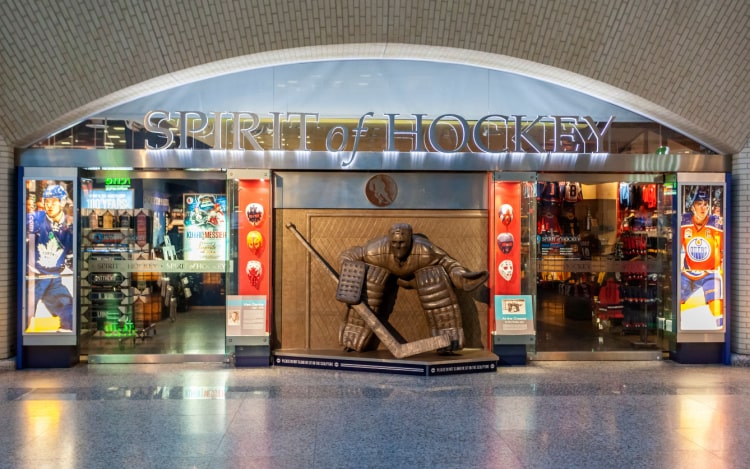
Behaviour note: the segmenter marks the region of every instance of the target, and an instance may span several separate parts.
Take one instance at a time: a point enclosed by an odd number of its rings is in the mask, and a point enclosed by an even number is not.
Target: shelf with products
[[[146,209],[81,209],[82,226],[81,235],[82,263],[80,276],[81,293],[80,299],[82,334],[100,338],[125,339],[145,338],[152,329],[161,311],[154,298],[155,284],[152,274],[131,273],[122,261],[134,261],[150,258],[148,223],[151,215]]]

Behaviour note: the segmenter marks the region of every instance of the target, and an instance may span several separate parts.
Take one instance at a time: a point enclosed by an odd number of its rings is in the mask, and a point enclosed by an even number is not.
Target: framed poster
[[[185,218],[184,217],[183,247],[185,260],[216,260],[225,261],[227,252],[226,223],[227,200],[225,194],[199,194],[184,194],[183,198]]]

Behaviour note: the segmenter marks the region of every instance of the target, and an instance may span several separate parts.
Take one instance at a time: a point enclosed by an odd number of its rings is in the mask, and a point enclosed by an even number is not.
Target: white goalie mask
[[[503,260],[499,265],[498,270],[501,277],[507,281],[510,281],[512,277],[514,268],[511,260]]]
[[[250,260],[247,264],[245,270],[249,280],[253,286],[257,288],[259,287],[261,278],[263,271],[261,262],[254,260]]]

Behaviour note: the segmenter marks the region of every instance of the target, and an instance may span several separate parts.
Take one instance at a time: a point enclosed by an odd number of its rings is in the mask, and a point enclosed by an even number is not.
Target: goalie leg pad
[[[358,304],[361,300],[362,292],[366,274],[367,267],[365,263],[361,261],[356,261],[346,260],[342,262],[336,295],[336,299],[347,304]]]
[[[452,343],[450,350],[458,350],[464,347],[464,334],[462,326],[462,319],[460,307],[448,274],[442,266],[430,266],[419,270],[415,274],[418,295],[433,336],[446,335],[450,338]]]
[[[366,324],[355,310],[349,307],[346,317],[341,326],[339,332],[339,343],[347,349],[359,352],[366,350],[372,346],[373,338],[373,332]],[[387,280],[389,275],[388,271],[377,266],[371,265],[367,265],[366,272],[366,287],[361,300],[365,302],[376,315],[383,300]]]

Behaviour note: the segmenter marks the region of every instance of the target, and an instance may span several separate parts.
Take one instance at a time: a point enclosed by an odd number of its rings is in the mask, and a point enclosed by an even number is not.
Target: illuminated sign
[[[599,123],[589,116],[560,115],[528,117],[522,115],[488,114],[472,121],[458,114],[446,113],[431,119],[425,114],[412,114],[407,117],[387,112],[377,119],[372,111],[358,117],[357,125],[349,126],[344,123],[330,128],[325,141],[325,151],[337,153],[351,148],[351,155],[341,166],[350,166],[364,141],[372,148],[372,139],[379,138],[379,147],[386,151],[396,151],[395,139],[411,141],[409,151],[420,152],[431,151],[450,154],[471,151],[485,153],[523,152],[528,153],[566,152],[575,153],[581,152],[598,153],[604,151],[607,135],[615,118],[611,115],[605,123]],[[307,133],[309,125],[316,125],[321,121],[318,113],[296,112],[270,112],[270,124],[265,124],[258,113],[218,111],[214,112],[152,110],[144,116],[144,128],[159,137],[146,140],[147,149],[166,149],[176,144],[176,137],[181,135],[177,149],[190,149],[189,137],[213,135],[213,149],[252,150],[282,150],[282,142],[292,131],[299,140],[297,151],[309,151]],[[263,130],[272,136],[271,146],[265,149],[256,137]],[[375,136],[371,123],[385,121],[386,131]],[[444,135],[451,136],[450,145],[440,138]],[[282,123],[295,123],[285,127],[282,136]],[[231,143],[228,136],[224,141],[224,135],[232,135]]]
[[[131,181],[129,177],[108,177],[104,179],[105,190],[115,190],[130,189]]]

